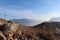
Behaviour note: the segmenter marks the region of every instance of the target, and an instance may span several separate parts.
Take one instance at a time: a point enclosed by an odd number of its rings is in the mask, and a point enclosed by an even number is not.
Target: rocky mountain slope
[[[40,27],[44,26],[55,29],[58,28],[60,29],[60,22],[44,22],[35,26],[39,27],[40,25]]]
[[[43,27],[43,25],[40,29],[40,27],[26,27],[22,25],[9,21],[4,19],[0,19],[0,40],[60,40],[60,34],[58,34],[57,35],[56,30],[51,29],[47,27]]]

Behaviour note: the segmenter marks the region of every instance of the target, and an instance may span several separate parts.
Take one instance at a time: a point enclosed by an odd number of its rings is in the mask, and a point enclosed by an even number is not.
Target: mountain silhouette
[[[28,26],[34,26],[43,22],[44,21],[39,20],[27,19],[11,19],[10,21],[23,25]]]

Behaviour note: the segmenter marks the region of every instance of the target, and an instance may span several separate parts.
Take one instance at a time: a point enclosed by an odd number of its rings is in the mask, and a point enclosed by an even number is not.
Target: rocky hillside
[[[12,22],[4,19],[0,19],[0,40],[60,40],[60,34],[58,34],[57,35],[56,30],[50,29],[46,27],[41,27],[43,28],[37,27],[26,27],[22,25],[15,23]]]

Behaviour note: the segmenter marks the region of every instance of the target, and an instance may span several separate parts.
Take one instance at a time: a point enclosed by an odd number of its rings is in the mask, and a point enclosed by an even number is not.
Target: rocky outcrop
[[[56,31],[55,30],[44,27],[45,28],[35,27],[26,27],[22,25],[15,23],[14,23],[10,21],[8,21],[4,19],[0,19],[0,40],[60,40],[60,35],[56,33]]]

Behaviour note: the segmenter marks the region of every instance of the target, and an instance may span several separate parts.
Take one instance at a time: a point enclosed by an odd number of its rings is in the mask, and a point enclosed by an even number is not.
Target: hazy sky
[[[0,18],[12,19],[15,18],[21,19],[22,18],[35,19],[43,20],[47,20],[53,17],[60,17],[60,0],[0,0]],[[6,17],[3,15],[8,15]]]

